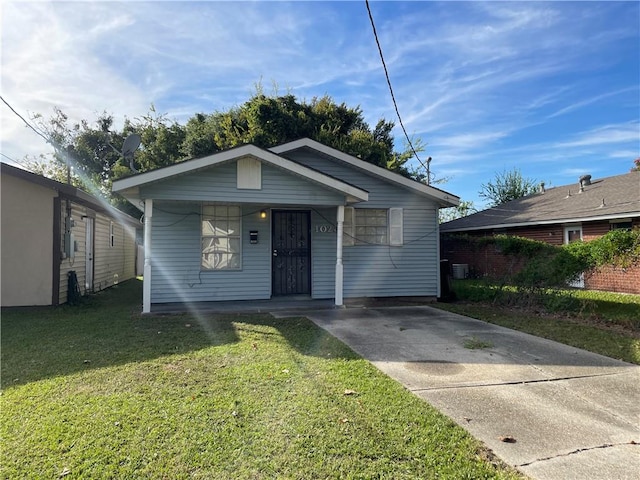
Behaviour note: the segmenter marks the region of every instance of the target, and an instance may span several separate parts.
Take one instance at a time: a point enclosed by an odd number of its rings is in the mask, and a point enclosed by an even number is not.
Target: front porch
[[[143,303],[143,313],[189,311],[193,308],[211,310],[210,303],[220,304],[220,311],[234,311],[238,303],[257,302],[254,306],[246,305],[240,310],[264,311],[259,302],[267,302],[271,309],[292,300],[329,301],[336,307],[343,304],[342,234],[345,206],[265,205],[238,202],[235,206],[206,203],[199,204],[167,202],[156,202],[148,198],[145,202],[145,253]],[[228,217],[220,217],[218,210],[228,211]],[[212,218],[208,212],[215,210],[216,217]]]
[[[197,314],[241,314],[283,312],[302,312],[322,310],[350,308],[372,308],[428,305],[437,301],[436,297],[365,297],[344,299],[343,305],[337,306],[334,299],[322,299],[302,298],[298,296],[288,296],[262,300],[220,301],[181,303],[180,302],[159,304],[152,304],[150,314],[161,315],[168,315],[186,313]]]

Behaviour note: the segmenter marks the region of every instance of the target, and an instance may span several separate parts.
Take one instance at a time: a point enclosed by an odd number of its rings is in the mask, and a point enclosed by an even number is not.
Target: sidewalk
[[[384,372],[447,415],[488,446],[500,458],[532,478],[542,480],[579,479],[623,480],[640,478],[640,367],[519,332],[425,306],[411,307],[329,309],[272,313],[278,317],[304,315],[348,345]]]

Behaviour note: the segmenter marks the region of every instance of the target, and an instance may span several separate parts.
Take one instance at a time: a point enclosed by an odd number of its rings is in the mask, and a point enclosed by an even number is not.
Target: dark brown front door
[[[272,218],[272,247],[273,251],[272,266],[272,295],[310,294],[310,262],[311,258],[310,239],[310,213],[306,211],[273,211]]]

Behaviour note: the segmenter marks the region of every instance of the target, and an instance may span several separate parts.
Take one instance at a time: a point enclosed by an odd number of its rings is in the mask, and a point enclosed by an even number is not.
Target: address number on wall
[[[324,224],[320,225],[316,225],[315,228],[315,232],[318,233],[335,233],[336,231],[336,227],[332,225],[328,224]]]

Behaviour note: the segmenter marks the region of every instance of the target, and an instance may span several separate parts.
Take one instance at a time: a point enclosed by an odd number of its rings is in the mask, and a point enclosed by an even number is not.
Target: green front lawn
[[[341,343],[304,318],[275,319],[269,315],[225,316],[139,316],[141,282],[130,281],[97,295],[78,307],[11,309],[2,311],[2,389],[0,416],[1,447],[0,478],[306,478],[448,478],[452,479],[521,478],[518,474],[492,461],[488,452],[464,430],[380,372]]]

